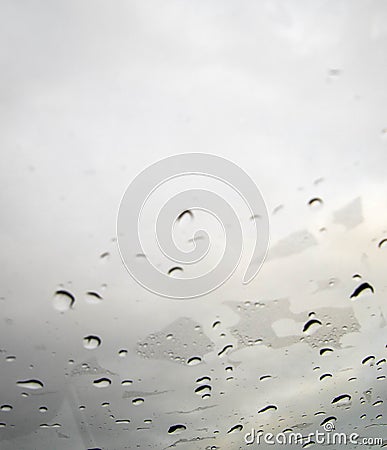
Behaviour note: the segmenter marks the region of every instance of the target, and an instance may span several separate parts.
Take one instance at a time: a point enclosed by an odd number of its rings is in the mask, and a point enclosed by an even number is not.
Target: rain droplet
[[[2,405],[0,408],[1,411],[3,411],[7,412],[12,410],[14,408],[10,405]]]
[[[115,421],[117,425],[118,424],[129,424],[130,422],[130,420],[126,419],[120,419]]]
[[[187,428],[185,425],[181,424],[178,424],[170,426],[168,430],[168,434],[178,434],[186,430]]]
[[[83,344],[84,348],[91,350],[98,348],[101,344],[101,340],[98,336],[92,335],[88,335],[83,338]]]
[[[316,208],[320,207],[323,203],[322,199],[320,198],[316,197],[309,200],[308,205],[312,207],[312,208]]]
[[[321,423],[320,426],[322,427],[328,423],[328,422],[337,421],[337,418],[334,416],[328,416],[330,417],[326,417]]]
[[[199,386],[195,389],[195,393],[198,394],[202,395],[202,394],[211,392],[212,388],[210,385],[206,384],[205,385],[201,385]]]
[[[311,319],[305,324],[303,328],[303,332],[308,333],[306,332],[312,333],[318,329],[322,324],[318,319]]]
[[[31,380],[19,381],[17,381],[17,385],[19,385],[19,386],[27,389],[34,390],[42,389],[44,386],[42,382],[38,380],[32,379]]]
[[[48,408],[44,406],[42,406],[39,408],[39,412],[44,413],[48,411]]]
[[[134,382],[131,380],[124,380],[121,382],[122,386],[127,386],[132,384]]]
[[[127,356],[128,352],[126,349],[121,349],[118,353],[119,357],[123,358]]]
[[[99,378],[101,379],[94,380],[93,383],[95,387],[101,388],[105,388],[111,385],[111,380],[107,378]]]
[[[211,381],[211,378],[208,376],[204,376],[199,378],[196,380],[196,383],[209,382]]]
[[[202,361],[201,357],[195,356],[190,358],[187,361],[187,365],[193,366],[194,365],[200,364]]]
[[[136,398],[132,400],[132,404],[137,406],[142,404],[144,403],[144,399],[142,398]]]
[[[258,411],[259,415],[261,413],[264,413],[268,411],[275,411],[279,408],[275,405],[269,405],[265,407]]]
[[[234,433],[239,432],[243,430],[243,425],[239,424],[236,425],[229,429],[227,433],[230,434],[230,433]]]
[[[354,298],[359,296],[361,294],[366,290],[370,290],[373,294],[374,293],[374,289],[368,282],[364,282],[354,290],[355,291],[351,294],[350,298]]]
[[[332,378],[332,374],[328,373],[326,373],[320,376],[320,381],[324,380],[326,378]]]
[[[95,304],[100,303],[103,299],[103,298],[98,292],[94,291],[88,291],[86,294],[86,301],[91,304]]]
[[[351,396],[348,394],[343,394],[334,398],[331,403],[333,404],[337,404],[338,406],[344,403],[347,403],[351,401]]]
[[[180,271],[181,274],[183,272],[183,268],[178,266],[175,266],[168,270],[168,275],[173,276],[177,275]]]
[[[229,344],[225,346],[218,354],[219,358],[220,357],[226,354],[227,351],[233,348],[233,345],[231,344]]]
[[[362,364],[365,365],[370,364],[368,365],[373,365],[373,363],[375,360],[375,356],[371,355],[368,356],[362,360]]]
[[[270,375],[264,375],[260,377],[259,380],[262,381],[272,378],[272,376]]]
[[[69,292],[65,290],[57,290],[55,293],[53,300],[53,308],[60,312],[64,312],[69,310],[73,308],[75,301],[75,297]]]
[[[328,348],[324,348],[320,349],[320,355],[322,356],[326,354],[332,353],[333,351],[333,349],[326,347]]]
[[[178,216],[176,220],[179,221],[181,221],[182,220],[184,216],[189,217],[191,219],[193,219],[193,212],[190,210],[186,210],[184,211]]]
[[[377,400],[379,401],[375,401],[372,406],[379,406],[383,404],[383,401],[381,400]]]
[[[387,247],[387,239],[383,239],[379,242],[378,247],[381,248]]]

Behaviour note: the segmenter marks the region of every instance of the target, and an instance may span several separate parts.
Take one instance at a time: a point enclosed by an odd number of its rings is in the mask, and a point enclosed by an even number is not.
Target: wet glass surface
[[[260,448],[256,443],[247,446],[244,436],[252,430],[273,433],[294,432],[303,435],[293,448],[323,448],[307,436],[331,423],[338,432],[385,440],[376,447],[386,446],[387,269],[387,59],[387,6],[383,1],[295,2],[117,2],[2,2],[0,6],[1,67],[0,200],[1,215],[0,350],[0,448],[5,450],[130,449],[221,449]],[[125,189],[136,174],[162,157],[197,151],[216,154],[234,162],[248,173],[262,192],[270,215],[270,248],[265,262],[253,283],[242,285],[243,266],[220,288],[198,299],[168,300],[145,290],[130,277],[119,255],[116,234],[117,212]],[[196,228],[211,229],[214,253],[200,267],[171,265],[150,246],[136,259],[152,258],[161,271],[178,278],[200,273],[218,260],[222,249],[221,230],[204,214],[184,213],[175,224],[175,239],[185,248],[192,248]],[[248,229],[258,219],[237,203],[240,221]],[[188,182],[178,181],[154,198],[154,205]],[[146,242],[150,242],[153,229],[150,219],[142,224]],[[222,195],[234,203],[234,195],[222,186]]]

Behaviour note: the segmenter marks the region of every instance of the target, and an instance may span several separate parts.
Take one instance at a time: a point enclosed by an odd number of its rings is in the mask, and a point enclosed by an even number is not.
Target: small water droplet
[[[129,351],[125,349],[121,349],[118,353],[119,357],[123,358],[127,356],[128,352]]]
[[[98,336],[92,335],[88,335],[83,338],[83,344],[84,348],[91,350],[98,348],[101,344],[101,340]]]
[[[134,382],[131,380],[124,380],[121,382],[122,386],[127,386],[132,384]]]
[[[132,404],[137,406],[142,404],[144,403],[144,399],[142,398],[136,398],[132,400]]]
[[[368,356],[362,360],[362,364],[365,365],[373,365],[373,364],[375,360],[375,356],[371,355]]]
[[[39,412],[44,413],[48,411],[48,408],[44,406],[42,406],[39,408]]]
[[[130,422],[130,420],[126,419],[120,419],[115,421],[117,425],[118,424],[129,424]]]
[[[69,292],[65,290],[57,290],[54,295],[53,302],[53,308],[60,312],[65,312],[73,308],[73,307],[75,303],[75,297]]]

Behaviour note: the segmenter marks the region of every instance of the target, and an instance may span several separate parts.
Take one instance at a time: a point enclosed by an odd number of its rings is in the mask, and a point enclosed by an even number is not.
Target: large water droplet
[[[10,405],[2,405],[0,408],[1,411],[7,412],[12,410],[14,408]]]
[[[44,385],[41,381],[33,379],[29,380],[21,381],[17,381],[17,385],[19,385],[19,386],[27,389],[34,390],[42,389],[44,386]]]
[[[98,348],[101,344],[101,340],[98,336],[92,335],[88,335],[83,338],[83,346],[87,349],[93,350],[94,349]]]
[[[170,434],[178,434],[186,430],[188,428],[185,425],[181,424],[177,424],[169,427],[168,432]]]
[[[94,380],[93,383],[94,386],[100,388],[105,388],[111,385],[111,380],[107,378],[99,378],[101,379]]]
[[[191,366],[196,365],[201,363],[202,361],[201,357],[195,356],[194,357],[190,357],[187,361],[187,364]]]
[[[57,311],[64,312],[70,310],[74,305],[75,301],[75,297],[69,292],[65,290],[57,290],[55,293],[53,300],[53,306]]]

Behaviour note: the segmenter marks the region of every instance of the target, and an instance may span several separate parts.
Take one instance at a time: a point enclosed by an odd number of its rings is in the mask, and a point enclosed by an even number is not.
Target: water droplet
[[[178,434],[186,430],[187,429],[186,425],[181,424],[178,424],[170,426],[168,430],[168,434]]]
[[[196,383],[210,382],[211,380],[212,379],[208,376],[204,376],[199,378],[196,380]]]
[[[130,420],[126,419],[120,419],[115,421],[117,425],[118,424],[129,424],[130,422]]]
[[[132,384],[134,382],[131,380],[124,380],[121,382],[122,386],[127,386]]]
[[[60,312],[64,312],[69,310],[73,308],[75,301],[75,297],[69,292],[65,290],[57,290],[55,293],[53,300],[53,306],[56,310]]]
[[[84,348],[91,350],[98,348],[101,344],[101,340],[98,336],[92,335],[88,335],[83,338],[83,344]]]
[[[6,424],[4,423],[0,423],[0,428],[2,428],[6,427]]]
[[[194,216],[192,211],[190,210],[185,210],[178,216],[176,220],[180,222],[185,217],[189,217],[187,218],[193,219]]]
[[[142,404],[144,403],[144,399],[142,398],[136,398],[132,400],[132,404],[137,406]]]
[[[216,321],[214,321],[212,325],[212,328],[218,328],[216,327],[220,326],[221,322],[218,320]]]
[[[202,361],[201,357],[195,356],[190,358],[187,361],[187,365],[193,366],[194,365],[200,364]]]
[[[121,349],[118,353],[119,357],[123,358],[127,356],[128,352],[129,351],[125,349]]]
[[[103,298],[98,292],[94,291],[88,291],[86,294],[86,302],[88,302],[90,304],[96,304],[100,303],[103,299]]]
[[[328,348],[324,348],[320,349],[320,355],[322,356],[326,354],[332,353],[333,351],[333,349],[326,347]]]
[[[387,247],[387,239],[383,239],[379,242],[378,247],[381,248]]]
[[[110,253],[108,252],[104,252],[100,255],[100,259],[104,261],[108,260],[110,256]]]
[[[356,298],[366,290],[370,290],[373,294],[374,293],[374,289],[368,282],[364,282],[354,290],[355,291],[351,294],[350,298]]]
[[[264,375],[260,377],[259,380],[262,381],[272,378],[272,376],[270,375]]]
[[[317,319],[311,319],[305,324],[303,328],[303,332],[311,334],[317,330],[323,324]]]
[[[226,354],[227,351],[233,348],[233,345],[231,344],[229,344],[225,346],[218,354],[219,358],[220,357]]]
[[[44,386],[42,382],[38,380],[32,379],[31,380],[19,381],[17,381],[17,385],[19,385],[19,386],[27,389],[34,390],[42,389]]]
[[[239,432],[243,430],[243,425],[239,424],[235,425],[231,428],[229,429],[227,433],[230,434],[230,433],[234,433]]]
[[[44,413],[48,411],[48,408],[44,406],[42,406],[39,408],[39,412]]]
[[[313,208],[317,208],[321,206],[322,206],[323,202],[321,198],[316,197],[309,200],[308,205],[312,207]]]
[[[326,373],[320,376],[320,381],[322,381],[326,378],[332,378],[332,374],[328,373]]]
[[[111,385],[111,380],[107,378],[99,378],[101,379],[94,380],[93,383],[95,387],[101,388],[105,388]]]
[[[337,418],[334,416],[328,416],[330,417],[326,417],[321,423],[320,426],[322,427],[328,423],[328,422],[337,421]]]
[[[339,405],[347,403],[351,401],[351,396],[348,394],[343,394],[334,398],[331,403],[333,404],[337,404],[339,407]]]
[[[206,384],[202,385],[201,385],[196,388],[195,391],[196,394],[200,394],[201,395],[205,393],[210,393],[212,389],[212,387],[210,385]]]
[[[375,401],[372,406],[379,406],[383,404],[383,401],[381,400],[377,400],[379,401]]]
[[[1,411],[7,412],[12,410],[14,408],[10,405],[2,405],[0,408]]]
[[[16,357],[14,356],[8,356],[5,358],[7,362],[12,362],[16,360]]]
[[[173,276],[178,275],[178,274],[183,272],[183,268],[178,266],[175,266],[168,270],[168,275]]]
[[[365,365],[373,365],[373,364],[375,360],[375,356],[371,355],[368,356],[362,360],[362,364]]]
[[[258,411],[258,414],[263,413],[270,411],[275,411],[279,408],[275,405],[269,405],[265,407]]]

